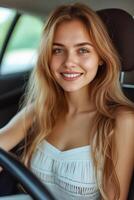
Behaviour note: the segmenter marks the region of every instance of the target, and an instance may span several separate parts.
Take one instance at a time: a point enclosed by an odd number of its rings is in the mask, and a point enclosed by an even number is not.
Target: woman
[[[126,200],[133,169],[134,127],[134,105],[123,94],[120,87],[119,80],[120,62],[117,53],[112,44],[105,27],[96,13],[86,6],[81,4],[77,4],[64,5],[57,8],[50,16],[45,26],[42,39],[37,65],[33,71],[29,83],[27,97],[25,100],[25,106],[11,121],[8,125],[1,130],[0,145],[8,151],[18,143],[25,137],[26,144],[23,157],[23,161],[43,182],[58,200],[63,199],[89,199]],[[10,144],[7,142],[10,137]]]

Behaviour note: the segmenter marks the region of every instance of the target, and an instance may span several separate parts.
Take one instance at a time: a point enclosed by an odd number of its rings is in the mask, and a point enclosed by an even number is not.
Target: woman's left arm
[[[117,162],[115,170],[116,170],[117,176],[119,180],[120,186],[120,196],[119,200],[127,200],[129,189],[130,184],[134,167],[134,112],[129,111],[125,110],[121,110],[117,113],[116,120],[115,139],[117,151]]]

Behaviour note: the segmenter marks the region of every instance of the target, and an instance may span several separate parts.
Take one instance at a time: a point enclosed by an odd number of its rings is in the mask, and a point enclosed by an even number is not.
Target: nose
[[[72,52],[68,52],[68,54],[66,56],[64,64],[65,68],[73,68],[77,66],[77,61],[78,61],[75,54]]]

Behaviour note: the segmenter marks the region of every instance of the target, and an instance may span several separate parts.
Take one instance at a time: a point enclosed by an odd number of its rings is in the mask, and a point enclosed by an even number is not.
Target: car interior
[[[110,3],[108,5],[108,1],[100,1],[104,3],[100,3],[99,1],[84,1],[92,6],[91,7],[95,9],[105,24],[111,39],[118,52],[121,59],[121,64],[120,83],[122,87],[124,93],[130,100],[134,102],[134,54],[133,56],[134,48],[134,10],[133,12],[134,2],[130,0],[128,1],[119,1],[118,4]],[[41,200],[44,199],[55,199],[49,193],[39,180],[36,180],[36,177],[32,174],[13,157],[9,155],[5,152],[0,149],[0,164],[4,169],[0,174],[0,199],[6,200],[6,198],[10,199],[8,195],[17,195],[21,197],[22,190],[18,189],[18,183],[21,183],[33,199]],[[0,70],[0,127],[2,127],[18,112],[20,104],[22,102],[25,89],[29,76],[31,72],[31,67],[26,70],[13,73],[1,74]],[[42,1],[36,1],[33,5],[25,1],[22,3],[15,1],[7,1],[1,0],[0,7],[8,8],[17,10],[17,11],[11,25],[8,33],[5,38],[5,41],[1,49],[0,54],[0,69],[1,67],[3,58],[9,43],[11,35],[14,33],[14,28],[19,20],[19,19],[25,12],[39,16],[43,23],[45,18],[52,9],[57,6],[56,1],[52,1],[49,5],[45,0],[42,4]],[[134,200],[134,172],[133,175],[129,191],[128,200]],[[20,152],[18,152],[18,146],[11,151],[18,156],[20,156]],[[70,1],[57,1],[59,6],[62,3],[67,3]],[[35,192],[35,186],[36,185],[37,189]],[[22,200],[19,197],[18,200]]]

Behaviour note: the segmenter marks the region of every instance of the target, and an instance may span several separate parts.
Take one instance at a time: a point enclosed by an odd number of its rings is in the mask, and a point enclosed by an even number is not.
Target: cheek
[[[52,73],[53,75],[57,69],[57,61],[56,63],[55,59],[52,58],[49,66],[50,66],[50,70]]]
[[[83,65],[86,71],[92,71],[96,72],[98,70],[99,60],[100,59],[94,58],[88,58],[83,60]]]
[[[57,56],[58,57],[52,57],[51,59],[50,66],[50,70],[54,72],[54,71],[58,70],[61,65],[63,61],[63,59],[62,58]]]

